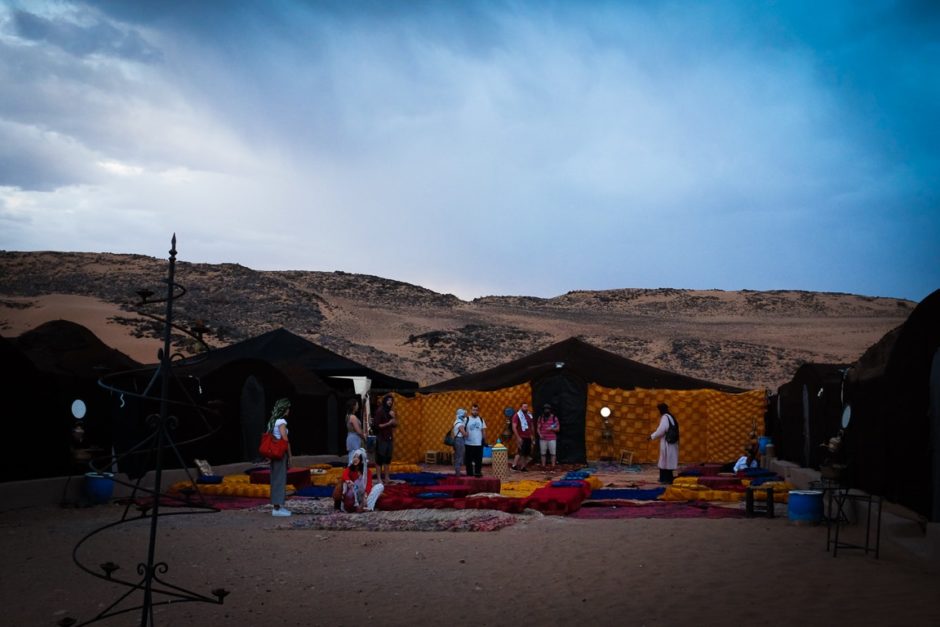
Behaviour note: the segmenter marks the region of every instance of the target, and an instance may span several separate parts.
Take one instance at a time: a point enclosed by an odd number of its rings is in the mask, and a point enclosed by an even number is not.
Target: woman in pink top
[[[557,436],[560,426],[558,418],[554,415],[550,404],[545,404],[543,408],[543,412],[537,421],[540,451],[542,458],[542,463],[547,466],[547,455],[551,455],[552,465],[553,469],[557,464]]]

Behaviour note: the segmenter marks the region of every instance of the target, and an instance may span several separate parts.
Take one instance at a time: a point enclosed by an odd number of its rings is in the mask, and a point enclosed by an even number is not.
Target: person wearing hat
[[[560,429],[560,423],[550,404],[546,403],[543,407],[543,411],[538,419],[537,428],[540,452],[543,465],[547,465],[548,456],[551,457],[553,470],[557,465],[557,435]]]
[[[527,471],[526,467],[530,460],[532,449],[532,438],[535,427],[533,417],[529,410],[528,404],[524,402],[513,416],[512,421],[512,430],[516,446],[516,454],[511,469],[519,471]],[[520,460],[522,461],[521,467]]]

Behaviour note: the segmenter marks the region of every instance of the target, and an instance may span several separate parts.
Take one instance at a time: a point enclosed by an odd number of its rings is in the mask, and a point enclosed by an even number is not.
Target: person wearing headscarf
[[[350,512],[372,511],[378,499],[384,490],[384,485],[380,483],[373,485],[371,474],[368,469],[368,462],[366,450],[361,448],[349,453],[347,466],[344,470],[339,484],[334,492],[334,509]]]
[[[677,421],[669,412],[668,404],[660,403],[657,408],[661,415],[659,426],[650,436],[650,441],[660,439],[660,448],[658,461],[659,475],[659,482],[665,484],[672,484],[674,472],[678,466],[679,450],[678,434],[676,430],[676,438],[675,442],[669,442],[667,434],[674,425],[677,430],[678,425]]]
[[[460,476],[465,457],[465,445],[467,433],[467,411],[463,408],[457,409],[455,420],[452,429],[453,431],[455,476]]]
[[[282,398],[275,403],[268,426],[275,439],[288,441],[287,452],[283,458],[270,460],[270,491],[273,508],[272,516],[290,516],[291,512],[284,507],[286,496],[286,481],[291,452],[288,436],[287,417],[290,412],[290,399]]]

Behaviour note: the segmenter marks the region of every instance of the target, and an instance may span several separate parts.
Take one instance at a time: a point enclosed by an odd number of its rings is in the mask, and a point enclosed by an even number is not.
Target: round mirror
[[[851,405],[846,405],[843,410],[842,414],[841,423],[843,429],[848,427],[851,419]]]
[[[607,418],[611,415],[611,411],[609,407],[605,406],[600,409],[600,414],[603,418]]]
[[[77,419],[81,419],[85,417],[86,411],[86,405],[81,399],[77,399],[72,402],[71,408],[71,412],[73,416]]]
[[[508,418],[510,418],[514,415],[515,411],[512,407],[508,407],[504,408],[504,416]]]

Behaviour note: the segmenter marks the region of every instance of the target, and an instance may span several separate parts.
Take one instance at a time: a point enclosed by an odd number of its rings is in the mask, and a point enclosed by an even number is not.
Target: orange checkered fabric
[[[648,436],[658,427],[660,416],[656,406],[664,401],[679,422],[681,438],[679,450],[681,463],[704,462],[724,462],[737,459],[753,438],[762,435],[766,398],[764,390],[754,390],[736,395],[712,390],[693,390],[687,391],[643,389],[627,390],[608,388],[593,383],[588,386],[588,395],[585,430],[587,459],[597,459],[610,455],[609,450],[628,450],[634,452],[633,463],[654,463],[658,460],[659,443],[649,441]],[[611,441],[604,438],[605,425],[599,409],[609,407],[611,412],[606,429],[612,433]]]
[[[418,394],[411,398],[395,395],[395,409],[398,421],[395,437],[394,460],[416,463],[424,460],[426,452],[445,450],[443,439],[447,430],[452,428],[458,407],[470,410],[471,404],[477,404],[487,425],[486,439],[491,445],[501,436],[506,424],[504,409],[508,407],[516,408],[523,402],[531,403],[531,386],[527,383],[489,392],[473,391],[453,391],[427,395]]]
[[[586,457],[591,460],[617,456],[621,450],[633,451],[633,463],[656,463],[658,456],[658,442],[650,442],[647,437],[657,428],[660,416],[655,406],[662,402],[667,403],[680,425],[680,463],[735,461],[752,439],[762,435],[766,396],[763,390],[732,394],[711,390],[684,391],[643,389],[627,390],[608,388],[592,383],[588,387],[585,432]],[[493,391],[454,391],[410,397],[395,395],[395,407],[398,418],[394,454],[395,461],[418,463],[424,461],[426,452],[444,450],[443,438],[447,430],[451,428],[458,408],[469,409],[475,402],[487,424],[487,439],[492,445],[507,427],[504,408],[517,408],[524,402],[531,404],[531,384],[524,384]],[[606,427],[599,411],[605,405],[612,411]],[[605,430],[612,435],[609,439],[604,437]]]

